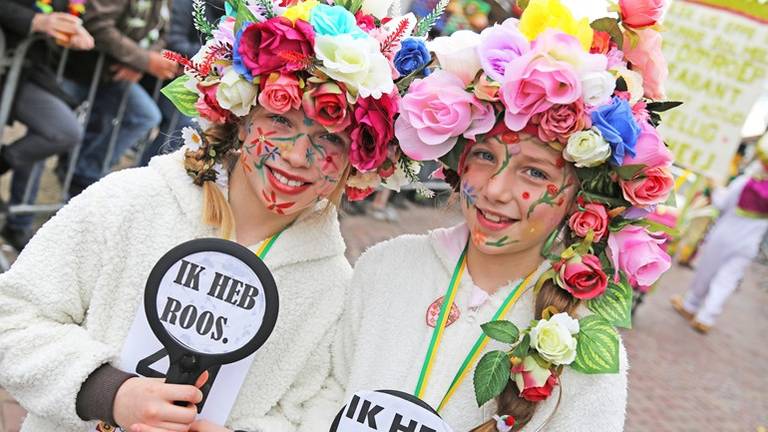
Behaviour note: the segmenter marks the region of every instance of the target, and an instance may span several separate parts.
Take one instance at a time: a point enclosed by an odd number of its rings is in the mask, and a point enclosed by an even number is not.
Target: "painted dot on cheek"
[[[529,200],[530,198],[530,193],[526,192],[523,192],[522,197],[525,200]]]
[[[565,162],[564,158],[560,157],[557,157],[559,158],[556,161],[556,167],[558,168],[562,168],[565,166]]]

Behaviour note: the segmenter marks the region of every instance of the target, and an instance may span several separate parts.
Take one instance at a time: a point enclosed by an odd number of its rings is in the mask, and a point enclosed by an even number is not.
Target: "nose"
[[[501,170],[503,171],[489,178],[484,189],[485,189],[485,197],[490,203],[501,204],[506,204],[513,200],[515,193],[515,182],[513,170]]]
[[[281,156],[288,164],[295,168],[307,168],[311,165],[310,158],[311,141],[309,136],[305,134],[299,134],[294,141],[293,146],[287,149]]]

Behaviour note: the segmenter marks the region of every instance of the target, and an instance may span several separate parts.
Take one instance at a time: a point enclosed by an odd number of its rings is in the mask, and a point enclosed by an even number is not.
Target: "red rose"
[[[248,25],[241,35],[238,47],[238,52],[244,65],[253,76],[259,76],[263,74],[277,71],[284,72],[294,72],[305,68],[305,61],[313,55],[314,32],[310,24],[302,20],[297,20],[294,24],[290,19],[283,17],[275,17],[262,22],[252,23]]]
[[[394,137],[394,117],[397,111],[397,93],[392,95],[383,95],[379,100],[371,97],[358,100],[355,106],[353,124],[350,135],[351,142],[350,151],[350,164],[361,172],[373,171],[387,159],[389,144]]]
[[[555,280],[558,285],[570,293],[576,298],[586,300],[594,298],[604,293],[607,287],[608,278],[603,270],[599,258],[593,255],[577,255],[567,260],[562,260],[554,264],[554,269],[556,272]]]
[[[363,189],[356,188],[347,186],[345,190],[348,201],[359,201],[364,199],[370,195],[374,192],[374,188],[370,187]]]
[[[611,38],[609,33],[601,31],[595,31],[592,45],[589,53],[596,54],[606,54],[610,49]]]
[[[364,14],[362,11],[358,11],[355,15],[357,25],[365,32],[369,32],[372,30],[376,29],[375,18],[371,15]]]
[[[563,144],[567,143],[569,137],[574,133],[591,127],[592,123],[582,100],[579,100],[575,102],[567,105],[555,105],[546,111],[535,115],[531,118],[531,124],[538,125],[537,134],[542,141],[549,143],[557,141]]]
[[[620,183],[624,198],[635,206],[644,207],[665,202],[668,198],[674,187],[674,179],[668,167],[663,166],[644,168],[630,180],[620,180]]]
[[[305,113],[309,118],[314,120],[321,124],[330,132],[338,132],[347,128],[351,123],[351,114],[347,108],[347,100],[345,91],[336,83],[332,82],[325,82],[308,90],[304,94],[302,101],[302,106]]]
[[[526,400],[533,402],[538,402],[547,399],[551,393],[555,385],[557,385],[557,379],[555,375],[551,375],[547,380],[545,385],[541,387],[534,387],[528,388],[522,391],[520,395]]]
[[[608,215],[605,206],[595,203],[591,203],[584,206],[584,211],[578,211],[571,215],[569,221],[569,225],[574,234],[580,237],[584,238],[591,229],[594,234],[594,242],[600,241],[607,232],[608,222]]]
[[[233,116],[231,112],[221,107],[216,98],[217,89],[219,84],[209,85],[198,84],[197,87],[202,94],[196,103],[195,107],[202,117],[215,123],[225,123]]]

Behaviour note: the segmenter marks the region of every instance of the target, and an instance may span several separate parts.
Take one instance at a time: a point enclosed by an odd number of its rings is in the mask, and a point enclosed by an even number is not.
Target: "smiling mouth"
[[[275,189],[281,192],[292,195],[298,194],[302,192],[312,185],[312,182],[308,182],[301,178],[273,167],[266,165],[269,181]]]
[[[517,222],[519,222],[519,219],[509,218],[489,211],[476,208],[478,222],[487,229],[495,231],[505,229]]]

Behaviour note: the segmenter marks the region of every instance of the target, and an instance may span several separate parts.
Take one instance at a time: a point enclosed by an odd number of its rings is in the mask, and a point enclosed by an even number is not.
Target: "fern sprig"
[[[440,0],[433,10],[426,16],[421,19],[417,24],[414,34],[416,36],[426,36],[429,31],[433,27],[443,14],[450,0]]]
[[[208,39],[210,39],[213,35],[214,26],[207,20],[205,10],[206,6],[205,4],[205,0],[193,0],[193,23],[196,29]]]

